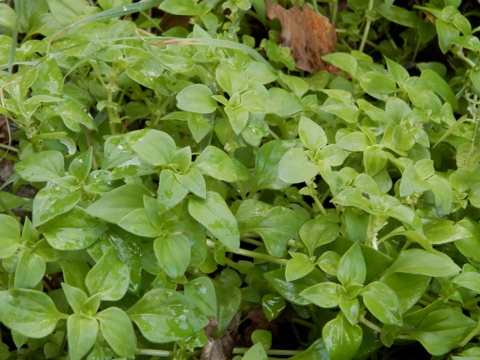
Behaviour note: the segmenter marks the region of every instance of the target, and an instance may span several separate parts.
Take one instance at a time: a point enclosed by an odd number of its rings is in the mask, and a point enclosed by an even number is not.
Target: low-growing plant
[[[14,173],[0,188],[0,359],[46,358],[50,359],[185,358],[258,360],[267,358],[324,359],[410,358],[414,352],[420,356],[460,360],[480,357],[478,338],[480,334],[480,117],[480,44],[474,27],[480,13],[459,0],[430,0],[411,7],[382,0],[312,3],[305,5],[328,16],[337,29],[339,51],[322,57],[341,74],[320,71],[310,75],[297,70],[289,48],[277,44],[283,24],[266,16],[270,2],[259,0],[153,0],[134,3],[130,0],[19,0],[0,4],[0,113],[6,118],[10,140],[0,144],[3,159],[14,163]],[[31,199],[21,196],[19,190],[30,187],[36,195]],[[297,6],[286,0],[281,6]]]

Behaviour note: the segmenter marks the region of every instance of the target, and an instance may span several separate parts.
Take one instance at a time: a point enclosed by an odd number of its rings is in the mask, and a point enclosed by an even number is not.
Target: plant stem
[[[367,20],[365,26],[364,32],[362,38],[361,43],[358,50],[361,52],[363,52],[364,48],[368,38],[369,31],[371,24],[372,21],[368,13],[372,11],[374,2],[373,0],[369,0],[367,12],[366,10],[366,16]]]
[[[170,357],[174,355],[175,354],[171,351],[164,350],[148,349],[137,349],[136,351],[136,355],[146,355],[162,357]]]
[[[305,320],[298,318],[293,318],[291,321],[300,325],[307,327],[311,329],[315,329],[315,325]]]
[[[463,347],[476,335],[480,332],[480,318],[477,323],[477,325],[458,345],[458,347]]]
[[[294,355],[302,353],[304,351],[298,350],[280,350],[272,349],[270,350],[266,350],[267,355],[289,356],[294,356]],[[246,353],[250,348],[234,348],[232,352],[233,355],[242,355]]]
[[[382,329],[380,327],[373,323],[363,317],[359,319],[359,321],[368,327],[376,332],[381,333],[382,331]]]
[[[268,254],[260,253],[248,250],[243,249],[239,249],[237,253],[237,254],[253,258],[253,259],[262,260],[269,262],[274,263],[281,265],[286,265],[288,261],[289,260],[283,259],[279,259],[269,255]]]

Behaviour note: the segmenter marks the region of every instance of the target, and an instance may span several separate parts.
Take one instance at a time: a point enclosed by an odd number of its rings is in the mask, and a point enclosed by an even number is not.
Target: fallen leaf
[[[324,55],[335,52],[335,46],[337,39],[335,28],[326,17],[314,11],[309,5],[304,3],[301,11],[297,3],[288,10],[277,4],[271,3],[271,0],[266,0],[267,12],[267,17],[270,19],[278,18],[282,27],[279,44],[290,48],[297,67],[302,70],[312,73],[322,70],[326,70],[334,74],[338,74],[339,70],[331,64],[325,62],[320,58]]]

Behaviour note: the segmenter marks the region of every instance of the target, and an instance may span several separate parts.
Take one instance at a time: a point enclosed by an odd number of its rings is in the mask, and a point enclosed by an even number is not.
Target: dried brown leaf
[[[335,46],[337,39],[335,28],[325,16],[315,12],[308,4],[304,4],[301,11],[297,2],[294,7],[287,10],[279,5],[266,0],[267,12],[267,17],[270,19],[278,18],[282,27],[279,44],[290,48],[297,67],[302,70],[312,73],[322,70],[326,70],[334,74],[338,74],[339,70],[331,64],[325,62],[320,58],[324,55],[335,52]]]

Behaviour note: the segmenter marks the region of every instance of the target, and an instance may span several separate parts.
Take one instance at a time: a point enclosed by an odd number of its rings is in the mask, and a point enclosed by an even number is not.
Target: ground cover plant
[[[480,224],[480,68],[479,13],[475,1],[441,0],[395,3],[389,0],[312,1],[216,0],[159,0],[136,2],[125,0],[23,0],[0,2],[0,148],[2,169],[14,168],[3,180],[0,191],[0,359],[283,359],[480,359]]]

